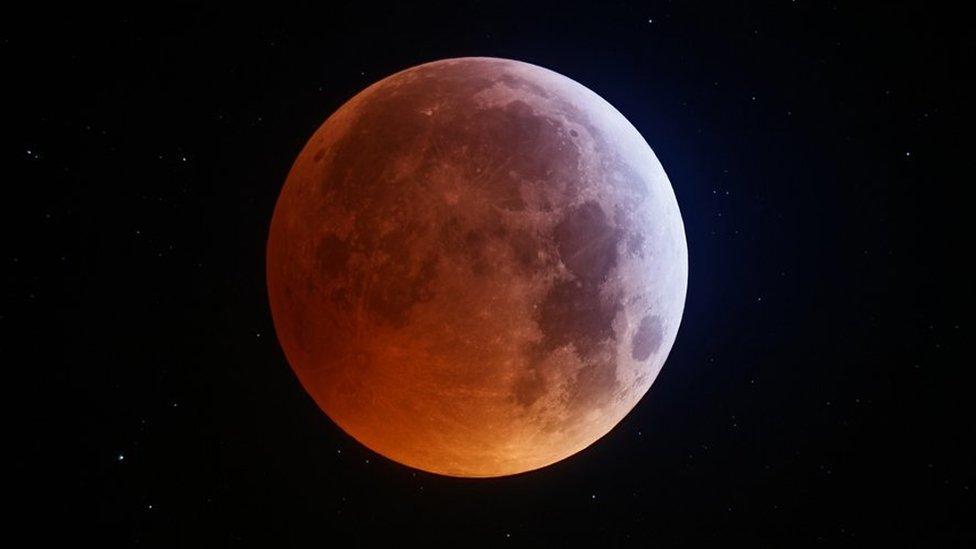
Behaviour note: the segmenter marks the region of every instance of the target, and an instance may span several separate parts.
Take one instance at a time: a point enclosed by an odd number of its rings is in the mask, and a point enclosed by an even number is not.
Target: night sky
[[[453,3],[440,7],[383,7],[373,2],[203,9],[169,4],[149,10],[39,6],[8,15],[1,25],[0,52],[7,77],[3,272],[2,348],[12,522],[37,542],[96,540],[104,546],[267,547],[407,543],[474,545],[590,546],[850,545],[882,540],[908,545],[953,546],[976,542],[971,363],[972,322],[962,309],[973,296],[969,204],[961,197],[972,183],[972,153],[959,126],[972,51],[958,15],[919,3],[776,2]],[[674,186],[689,242],[689,291],[679,336],[663,371],[638,407],[602,440],[572,458],[535,472],[492,480],[444,478],[390,462],[348,437],[320,411],[292,373],[274,334],[265,285],[265,244],[273,207],[292,162],[315,129],[344,102],[375,80],[423,61],[473,55],[513,58],[553,69],[600,93],[639,129],[660,159]]]

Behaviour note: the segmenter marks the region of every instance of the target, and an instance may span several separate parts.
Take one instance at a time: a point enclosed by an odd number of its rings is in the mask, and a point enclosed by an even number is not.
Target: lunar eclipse
[[[457,2],[328,2],[277,4],[11,4],[0,39],[9,109],[4,155],[3,345],[11,534],[52,547],[598,547],[976,547],[976,424],[971,372],[973,274],[964,266],[973,241],[966,187],[971,39],[964,10],[929,2]]]
[[[352,437],[383,456],[412,467],[449,476],[486,477],[509,475],[544,467],[581,451],[612,429],[646,393],[665,362],[679,328],[687,286],[687,245],[677,202],[666,173],[643,137],[615,108],[579,83],[546,69],[517,61],[491,58],[459,58],[419,65],[379,81],[349,100],[315,132],[294,163],[276,204],[267,245],[268,291],[277,334],[292,369],[320,408]]]

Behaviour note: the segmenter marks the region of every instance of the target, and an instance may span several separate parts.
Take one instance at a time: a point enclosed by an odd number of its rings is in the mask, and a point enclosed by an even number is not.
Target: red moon
[[[579,452],[610,431],[646,393],[665,362],[679,329],[687,286],[687,245],[675,194],[661,165],[638,131],[606,101],[573,80],[532,64],[493,58],[459,58],[420,65],[385,78],[355,96],[325,121],[298,156],[281,191],[271,224],[267,250],[268,291],[277,334],[291,367],[320,408],[348,434],[385,457],[418,469],[457,477],[491,477],[515,474],[546,466]]]

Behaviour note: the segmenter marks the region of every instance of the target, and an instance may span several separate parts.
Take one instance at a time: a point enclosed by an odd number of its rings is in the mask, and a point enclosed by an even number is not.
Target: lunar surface
[[[637,130],[612,106],[582,85],[544,68],[515,61],[487,58],[460,58],[421,65],[390,76],[359,93],[324,122],[296,159],[274,211],[267,249],[267,271],[270,302],[278,337],[294,372],[322,410],[346,432],[372,450],[408,466],[449,476],[486,477],[514,474],[546,466],[582,450],[612,429],[648,390],[666,360],[680,324],[687,286],[687,246],[676,198],[662,166]]]

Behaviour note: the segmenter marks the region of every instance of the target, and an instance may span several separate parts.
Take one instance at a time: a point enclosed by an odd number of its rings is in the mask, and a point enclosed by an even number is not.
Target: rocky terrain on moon
[[[687,284],[687,252],[680,216],[668,178],[640,134],[607,103],[572,80],[538,67],[507,60],[468,58],[419,66],[382,80],[349,101],[317,131],[294,164],[275,211],[268,243],[268,286],[276,327],[290,364],[320,407],[350,435],[385,456],[420,469],[456,476],[492,476],[516,473],[550,464],[583,449],[611,429],[647,391],[664,362],[677,334]]]

